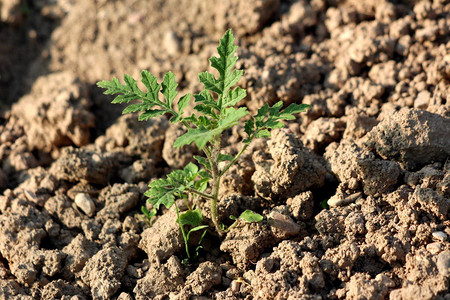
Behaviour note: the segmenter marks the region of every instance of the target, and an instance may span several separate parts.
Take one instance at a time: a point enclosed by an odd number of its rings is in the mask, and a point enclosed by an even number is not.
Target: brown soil
[[[450,2],[445,0],[403,1],[313,0],[215,1],[189,0],[121,1],[91,0],[2,0],[0,10],[0,299],[388,299],[450,299]],[[120,116],[120,109],[94,85],[97,81],[130,74],[137,77],[143,68],[160,77],[171,69],[180,83],[181,92],[200,90],[197,74],[208,67],[208,59],[214,52],[219,37],[231,26],[239,42],[239,67],[245,71],[240,85],[249,91],[244,103],[253,113],[264,102],[307,103],[313,107],[267,141],[260,140],[252,145],[224,179],[219,207],[222,222],[248,208],[264,214],[264,222],[238,225],[221,240],[207,233],[200,258],[189,264],[180,263],[185,257],[183,241],[172,209],[161,213],[150,228],[139,215],[148,182],[192,160],[194,148],[172,149],[172,143],[182,130],[170,127],[165,116],[143,123],[131,115]],[[228,133],[225,146],[233,153],[244,135],[242,127]],[[208,203],[200,203],[206,217],[210,213]]]

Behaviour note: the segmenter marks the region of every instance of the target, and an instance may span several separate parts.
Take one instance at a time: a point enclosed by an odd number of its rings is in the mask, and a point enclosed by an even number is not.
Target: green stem
[[[229,169],[239,158],[247,148],[249,144],[245,144],[243,148],[240,151],[233,159],[220,173],[221,176],[223,176]]]
[[[213,197],[211,203],[211,208],[212,220],[217,232],[218,232],[221,237],[223,235],[223,231],[220,227],[220,226],[218,219],[217,206],[218,198],[218,192],[219,190],[221,177],[219,176],[214,180],[213,193]]]
[[[185,190],[191,193],[193,193],[205,198],[209,199],[213,199],[213,196],[196,190],[194,189],[186,188]]]
[[[216,137],[214,144],[214,150],[211,157],[212,161],[211,170],[212,168],[213,182],[211,208],[212,220],[217,232],[221,236],[223,235],[223,231],[220,227],[217,210],[218,196],[222,174],[219,172],[218,165],[218,158],[220,151],[220,145],[221,141],[220,137]]]
[[[228,227],[228,228],[224,230],[224,232],[228,232],[229,231],[233,228],[238,224],[239,220],[237,220],[233,222],[233,224]]]
[[[178,220],[180,219],[180,216],[178,207],[175,202],[175,206],[177,215],[177,220],[180,227],[185,245],[185,249],[187,254],[188,259],[190,259],[189,246],[188,239],[185,232],[184,227]]]

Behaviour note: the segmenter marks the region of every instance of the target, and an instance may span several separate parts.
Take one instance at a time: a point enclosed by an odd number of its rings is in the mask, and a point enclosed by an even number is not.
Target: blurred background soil
[[[257,0],[246,1],[156,0],[0,0],[0,299],[215,299],[448,299],[450,279],[450,25],[450,2],[446,0],[421,1]],[[287,124],[287,129],[274,132],[271,140],[255,142],[224,178],[220,208],[223,222],[249,208],[266,215],[263,223],[241,225],[229,232],[223,241],[208,233],[200,260],[183,265],[184,248],[173,210],[162,211],[151,228],[139,216],[148,182],[184,165],[197,153],[193,147],[171,148],[184,129],[170,126],[165,116],[143,123],[133,115],[121,116],[122,107],[113,104],[94,83],[129,74],[138,79],[143,68],[161,79],[168,70],[174,71],[181,95],[202,90],[196,74],[209,68],[208,58],[215,54],[218,40],[229,27],[234,31],[239,47],[238,68],[245,70],[239,85],[247,90],[247,97],[240,104],[254,113],[265,103],[308,103],[313,108]],[[241,127],[228,131],[223,142],[227,150],[235,154],[244,135]],[[201,201],[200,207],[208,217],[210,204]]]

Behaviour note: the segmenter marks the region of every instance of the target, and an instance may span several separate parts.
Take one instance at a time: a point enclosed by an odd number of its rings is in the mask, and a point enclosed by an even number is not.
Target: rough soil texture
[[[421,299],[450,299],[450,2],[445,0],[394,1],[284,0],[225,1],[179,0],[136,1],[50,0],[35,1],[3,0],[0,7],[0,299]],[[160,77],[171,69],[179,82],[180,93],[200,90],[197,74],[208,67],[208,58],[215,53],[217,41],[227,28],[233,29],[240,47],[238,67],[245,71],[240,85],[248,90],[248,97],[240,103],[254,113],[264,103],[307,103],[313,107],[272,134],[272,139],[255,141],[223,179],[219,206],[220,221],[229,224],[229,217],[250,208],[264,215],[262,223],[239,224],[222,239],[207,233],[199,259],[184,265],[184,245],[174,209],[160,211],[151,227],[140,216],[140,206],[145,205],[148,182],[190,162],[197,153],[191,146],[173,150],[172,143],[184,131],[171,125],[165,116],[139,123],[135,115],[120,116],[121,106],[111,104],[94,83],[127,73],[137,78],[143,68]],[[223,143],[230,152],[235,154],[244,135],[241,127],[228,131]],[[211,214],[208,202],[198,202],[206,217]]]

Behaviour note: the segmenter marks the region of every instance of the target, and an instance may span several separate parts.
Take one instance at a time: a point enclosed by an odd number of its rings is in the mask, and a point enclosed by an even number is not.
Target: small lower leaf
[[[255,222],[259,222],[263,220],[263,216],[250,210],[245,210],[239,217],[240,220],[243,220],[250,223]]]
[[[181,226],[186,225],[190,225],[196,227],[200,226],[202,222],[203,217],[200,210],[196,209],[192,211],[187,211],[179,215],[179,217],[177,221]]]

